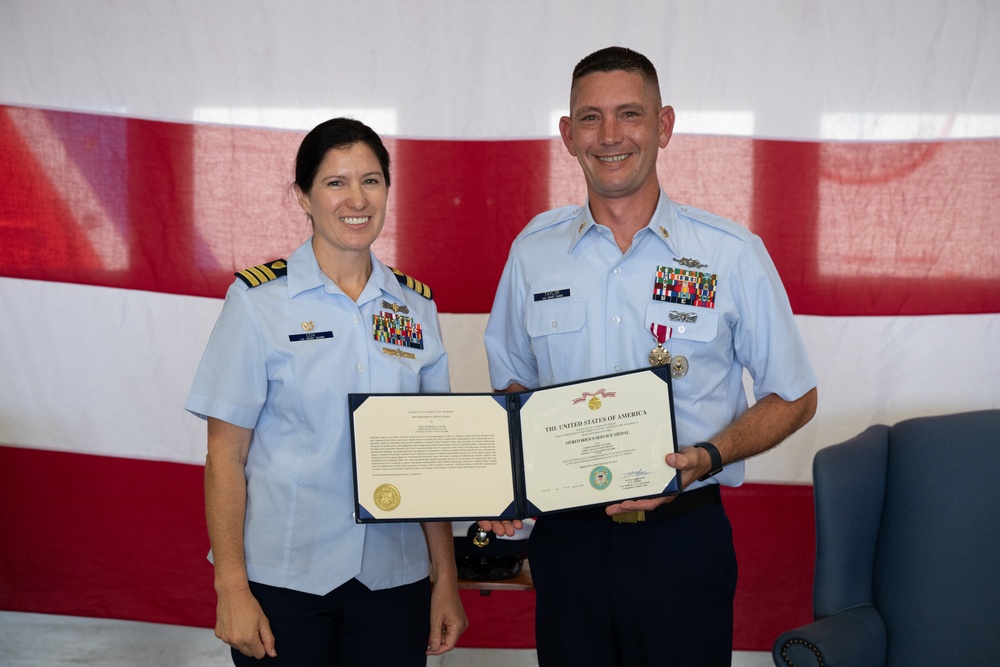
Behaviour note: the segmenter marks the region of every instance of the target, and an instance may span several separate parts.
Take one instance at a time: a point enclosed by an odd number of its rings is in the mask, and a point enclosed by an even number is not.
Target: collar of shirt
[[[292,253],[288,260],[288,279],[287,283],[289,298],[293,298],[303,292],[330,284],[331,291],[343,294],[339,287],[325,276],[320,268],[312,247],[311,237]],[[372,275],[357,302],[359,304],[381,297],[383,292],[390,294],[399,302],[404,302],[403,289],[393,273],[372,252],[371,257]]]
[[[674,246],[674,241],[670,236],[671,230],[676,229],[675,219],[677,215],[676,206],[661,188],[657,206],[645,229],[649,230],[651,234],[662,241],[672,253],[676,252]],[[589,199],[584,206],[580,209],[572,224],[574,232],[567,251],[571,254],[581,239],[597,225],[590,210]],[[636,234],[637,239],[643,230]]]

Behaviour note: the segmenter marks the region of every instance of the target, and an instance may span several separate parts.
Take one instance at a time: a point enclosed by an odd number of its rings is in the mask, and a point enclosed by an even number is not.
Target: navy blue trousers
[[[620,524],[607,520],[583,520],[556,513],[538,518],[529,541],[530,566],[536,590],[536,642],[540,667],[574,666],[629,667],[653,666],[676,667],[712,667],[732,664],[733,607],[738,572],[730,522],[721,505],[713,505],[653,523]]]
[[[316,595],[250,582],[251,591],[260,603],[275,636],[277,657],[258,660],[231,649],[235,666],[344,667],[382,665],[423,667],[426,663],[427,642],[430,628],[430,589],[429,578],[412,584],[373,592],[356,580],[351,580],[326,595]]]

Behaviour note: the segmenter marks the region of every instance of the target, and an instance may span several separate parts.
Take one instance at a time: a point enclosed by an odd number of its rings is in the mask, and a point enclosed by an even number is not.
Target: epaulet
[[[736,237],[744,241],[748,241],[752,236],[752,232],[744,226],[732,220],[698,208],[686,205],[676,204],[677,208],[683,215]]]
[[[518,238],[529,235],[560,223],[577,218],[584,210],[582,206],[575,205],[561,207],[544,212],[537,215],[521,230],[517,236]]]
[[[248,287],[252,288],[287,274],[287,262],[283,259],[279,259],[273,261],[245,269],[235,273],[234,275],[243,281]]]
[[[391,267],[389,267],[397,279],[399,283],[413,290],[428,300],[432,299],[432,289],[427,285]]]

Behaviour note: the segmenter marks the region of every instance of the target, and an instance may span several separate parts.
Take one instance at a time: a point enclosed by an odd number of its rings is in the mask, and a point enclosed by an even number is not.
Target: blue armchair
[[[813,467],[817,538],[813,623],[779,635],[771,652],[778,667],[956,666],[1000,665],[1000,409],[906,420],[893,426],[875,425],[849,441],[818,451]]]

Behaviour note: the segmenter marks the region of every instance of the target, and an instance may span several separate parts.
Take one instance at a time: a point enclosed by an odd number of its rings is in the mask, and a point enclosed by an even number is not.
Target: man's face
[[[572,90],[570,116],[561,118],[560,129],[563,140],[569,152],[578,159],[586,177],[589,196],[611,199],[627,197],[648,188],[659,189],[656,173],[656,161],[659,148],[667,147],[672,131],[674,116],[671,106],[660,108],[659,92],[638,73],[614,71],[591,73],[579,79]]]

